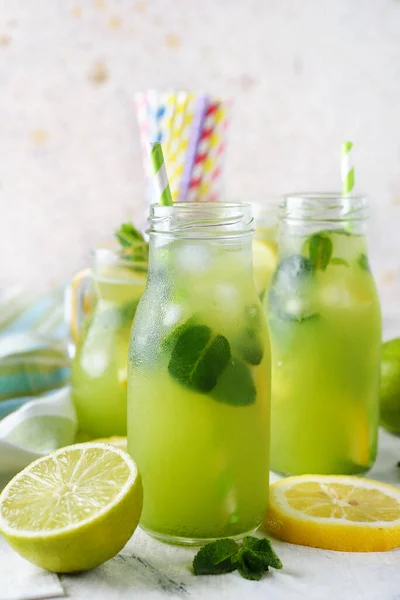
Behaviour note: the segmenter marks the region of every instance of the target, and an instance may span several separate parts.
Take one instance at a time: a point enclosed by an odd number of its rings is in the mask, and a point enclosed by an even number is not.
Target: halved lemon
[[[70,572],[86,570],[96,567],[117,554],[124,546],[136,529],[142,509],[142,483],[135,464],[127,453],[108,444],[89,442],[60,449],[30,464],[9,483],[0,495],[0,532],[13,548],[22,556],[34,564],[54,572]]]
[[[400,546],[400,489],[370,479],[348,476],[305,475],[291,477],[275,482],[270,489],[270,503],[264,521],[265,528],[272,534],[287,542],[320,548],[351,552],[386,551]]]

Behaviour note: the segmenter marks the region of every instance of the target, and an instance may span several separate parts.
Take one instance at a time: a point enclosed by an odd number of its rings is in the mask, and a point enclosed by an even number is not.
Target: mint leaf
[[[193,561],[193,567],[195,575],[208,574],[217,574],[228,573],[237,569],[241,576],[249,580],[260,580],[265,572],[271,567],[278,569],[282,569],[282,564],[279,558],[274,551],[268,539],[259,539],[252,536],[248,536],[243,539],[243,543],[239,546],[237,543],[230,539],[219,540],[206,545],[198,552]]]
[[[271,567],[278,569],[282,569],[282,564],[279,558],[274,551],[269,540],[264,538],[260,539],[252,536],[248,536],[243,539],[242,545],[237,553],[232,560],[242,577],[252,580],[259,580],[266,571]]]
[[[230,539],[223,539],[208,544],[201,548],[193,560],[193,568],[195,575],[199,575],[220,574],[232,572],[237,567],[232,563],[231,558],[238,552],[239,546],[235,541]]]
[[[330,238],[324,235],[320,234],[315,234],[310,237],[308,241],[309,251],[309,257],[313,264],[316,269],[325,270],[329,263],[332,256],[333,248],[332,242]]]
[[[115,236],[122,247],[123,251],[123,258],[130,260],[134,263],[131,268],[136,271],[143,272],[147,272],[147,264],[135,264],[138,263],[147,263],[149,252],[149,244],[145,240],[141,232],[138,231],[130,221],[121,226],[118,230],[115,231]]]
[[[133,243],[138,242],[143,242],[145,241],[143,236],[134,226],[132,222],[128,222],[122,225],[119,229],[115,231],[115,236],[119,242],[123,247],[127,248],[131,247]]]
[[[168,334],[163,340],[161,344],[162,350],[167,351],[172,350],[179,338],[181,334],[192,326],[192,325],[199,324],[199,319],[197,315],[193,315],[187,320],[179,325]]]
[[[349,263],[345,260],[341,258],[337,257],[333,257],[335,258],[331,258],[330,263],[332,265],[342,265],[344,266],[349,267]]]
[[[265,538],[260,539],[252,536],[248,536],[243,539],[243,547],[247,549],[250,552],[259,560],[265,569],[269,569],[267,568],[270,567],[277,569],[282,569],[282,563],[272,547],[270,540]]]
[[[242,546],[234,557],[232,557],[232,562],[242,577],[249,580],[260,580],[265,571],[266,571],[258,560],[254,561],[252,555],[247,549]]]
[[[371,272],[369,263],[368,258],[366,254],[362,253],[357,260],[358,264],[361,268],[369,273]]]
[[[262,326],[261,321],[262,317],[260,308],[256,304],[246,305],[244,311],[244,322],[239,334],[236,337],[236,344],[238,351],[243,359],[248,363],[252,365],[259,365],[262,360],[264,352],[263,344],[260,335],[260,330]]]
[[[215,334],[207,325],[194,325],[185,330],[179,335],[172,352],[168,367],[169,374],[182,384],[202,393],[208,393],[215,387],[217,380],[227,365],[230,358],[230,346],[228,340],[222,335]]]
[[[249,369],[242,360],[236,357],[232,357],[229,361],[223,372],[220,376],[216,385],[210,394],[214,400],[235,406],[246,406],[254,403],[256,398],[256,388],[251,373]]]

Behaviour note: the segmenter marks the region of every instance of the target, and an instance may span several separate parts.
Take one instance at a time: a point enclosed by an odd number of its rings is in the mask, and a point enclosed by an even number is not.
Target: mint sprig
[[[252,536],[246,536],[241,545],[230,539],[224,539],[213,542],[202,547],[193,560],[193,568],[195,575],[211,575],[227,573],[237,570],[241,576],[249,580],[260,580],[264,573],[268,571],[270,567],[277,569],[282,569],[282,563],[273,549],[270,541],[265,538],[260,539]]]
[[[122,251],[124,258],[130,260],[134,263],[147,263],[149,252],[149,245],[144,238],[141,232],[138,231],[134,226],[132,222],[128,222],[122,225],[119,229],[115,231],[115,236],[117,240],[122,247]],[[136,270],[148,270],[144,267],[137,264],[131,266]]]
[[[237,568],[231,559],[238,553],[238,545],[234,540],[228,539],[223,539],[208,544],[202,547],[196,555],[193,561],[193,567],[195,575],[219,574],[228,573],[233,571]]]

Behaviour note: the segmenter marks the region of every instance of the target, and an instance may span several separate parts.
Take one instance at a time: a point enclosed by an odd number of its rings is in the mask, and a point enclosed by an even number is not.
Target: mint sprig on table
[[[132,268],[140,271],[147,270],[147,267],[139,263],[147,263],[149,252],[149,244],[144,238],[141,232],[138,231],[134,226],[132,222],[128,222],[122,225],[119,229],[115,231],[115,236],[122,248],[123,255],[125,259],[132,261]]]
[[[241,576],[249,580],[260,580],[264,573],[268,571],[270,567],[277,569],[282,569],[282,563],[273,549],[270,541],[265,538],[260,539],[252,536],[247,536],[243,540],[241,545],[230,539],[224,539],[213,542],[202,547],[193,560],[193,568],[195,575],[208,575],[229,573],[237,569]]]

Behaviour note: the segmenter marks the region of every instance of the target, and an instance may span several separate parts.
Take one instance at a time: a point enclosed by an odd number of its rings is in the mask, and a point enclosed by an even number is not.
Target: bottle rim
[[[176,203],[171,206],[163,206],[156,204],[151,204],[147,233],[152,234],[164,234],[174,237],[204,239],[240,237],[254,233],[254,221],[250,204],[238,202],[221,202],[186,202]]]
[[[369,218],[368,203],[366,196],[359,194],[344,195],[339,192],[304,192],[302,193],[293,193],[285,195],[283,200],[280,206],[281,216],[285,221],[294,221],[298,220],[335,222],[364,221]]]

